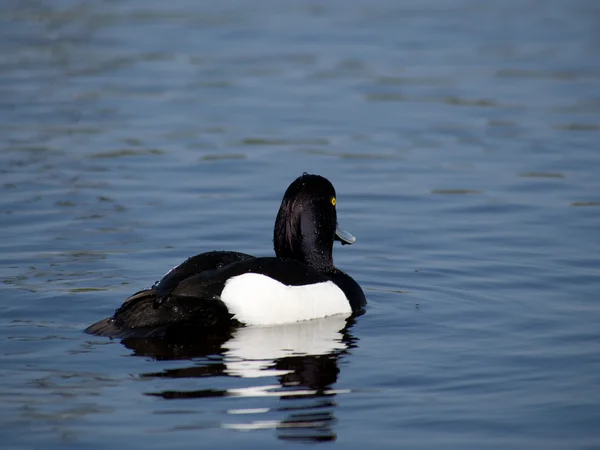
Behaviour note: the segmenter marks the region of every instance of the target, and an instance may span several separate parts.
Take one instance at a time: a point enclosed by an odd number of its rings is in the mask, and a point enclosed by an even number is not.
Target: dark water
[[[0,442],[12,448],[97,448],[276,447],[284,441],[331,441],[346,448],[600,448],[600,4],[595,1],[454,1],[224,2],[115,0],[100,2],[7,0],[0,4],[0,418]],[[84,326],[112,313],[126,295],[148,285],[189,255],[213,249],[229,249],[262,255],[271,254],[272,223],[285,187],[303,171],[325,174],[337,186],[339,223],[359,238],[354,246],[335,249],[336,263],[362,284],[369,301],[369,311],[352,325],[337,317],[284,327],[242,330],[228,341],[171,347],[155,342],[122,342],[83,335]]]

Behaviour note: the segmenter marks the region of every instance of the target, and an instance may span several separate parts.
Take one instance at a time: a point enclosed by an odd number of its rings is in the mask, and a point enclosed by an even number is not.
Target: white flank
[[[237,320],[248,325],[269,325],[289,323],[325,317],[336,314],[351,313],[351,307],[342,290],[331,281],[301,286],[288,286],[264,275],[249,273],[234,277],[227,281],[221,295],[222,300]]]

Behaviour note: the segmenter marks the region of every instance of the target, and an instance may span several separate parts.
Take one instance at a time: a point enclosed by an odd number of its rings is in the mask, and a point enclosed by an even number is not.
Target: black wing
[[[209,278],[215,273],[228,265],[242,261],[246,261],[256,259],[253,256],[238,252],[220,251],[213,251],[194,256],[188,259],[168,272],[162,279],[153,286],[156,291],[156,307],[162,303],[182,281],[193,276],[203,274],[204,278]]]
[[[231,316],[219,297],[224,282],[196,284],[193,291],[177,289],[187,279],[194,279],[200,275],[206,280],[223,268],[241,261],[249,261],[255,258],[249,255],[235,252],[216,251],[201,254],[190,258],[170,271],[152,288],[138,292],[127,298],[115,312],[114,316],[95,323],[86,329],[86,333],[110,337],[139,337],[160,336],[166,334],[177,324],[181,328],[188,328],[188,324],[199,330],[213,328],[220,324],[229,324]]]
[[[204,295],[200,294],[196,297],[187,297],[171,296],[158,308],[153,307],[157,295],[153,288],[135,294],[126,300],[121,307],[116,310],[114,316],[102,320],[89,326],[84,332],[91,334],[115,338],[123,338],[132,337],[139,338],[184,335],[190,336],[201,335],[220,329],[225,330],[236,324],[224,303],[216,295]]]
[[[234,277],[248,273],[262,274],[279,281],[285,285],[294,286],[311,284],[328,281],[329,277],[312,269],[296,260],[273,257],[259,257],[230,264],[217,270],[206,271],[192,275],[182,280],[172,289],[166,299],[177,297],[197,297],[199,293],[219,296],[227,280]]]

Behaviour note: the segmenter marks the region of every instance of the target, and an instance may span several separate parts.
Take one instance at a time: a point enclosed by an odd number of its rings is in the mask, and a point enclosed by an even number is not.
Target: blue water
[[[221,447],[266,448],[320,442],[345,448],[491,448],[600,449],[600,4],[595,1],[462,1],[226,2],[113,0],[101,2],[7,0],[0,7],[0,443],[11,448],[204,448]],[[188,256],[216,248],[262,255],[272,254],[272,227],[282,194],[289,183],[304,171],[326,175],[337,187],[339,224],[358,237],[355,246],[335,247],[335,262],[361,284],[370,303],[366,314],[349,325],[337,317],[283,327],[244,329],[225,342],[169,346],[159,342],[122,342],[82,334],[87,325],[111,314],[126,296],[151,284]]]

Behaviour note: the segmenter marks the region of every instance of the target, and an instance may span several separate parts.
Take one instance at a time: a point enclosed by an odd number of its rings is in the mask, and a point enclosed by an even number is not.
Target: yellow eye
[[[336,204],[336,199],[337,198],[333,197],[331,199],[331,203],[334,207]]]

